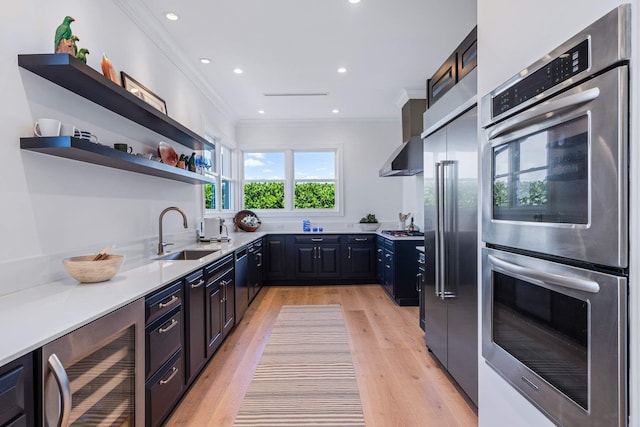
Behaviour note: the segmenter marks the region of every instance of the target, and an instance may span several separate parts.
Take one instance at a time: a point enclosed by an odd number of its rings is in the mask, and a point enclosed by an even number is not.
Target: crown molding
[[[237,115],[226,101],[223,100],[220,96],[204,77],[194,66],[189,58],[185,57],[170,39],[162,27],[158,20],[154,18],[150,10],[140,0],[112,0],[114,4],[124,12],[131,20],[166,56],[201,92],[224,116],[224,119],[228,120],[234,125],[238,122]]]
[[[396,99],[395,104],[400,109],[411,99],[426,99],[426,87],[424,88],[403,88],[400,93]]]

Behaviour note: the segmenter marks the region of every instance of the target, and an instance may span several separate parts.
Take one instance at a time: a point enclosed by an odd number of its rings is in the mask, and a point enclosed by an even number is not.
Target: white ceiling
[[[229,114],[236,120],[398,119],[402,97],[426,97],[426,81],[476,24],[476,0],[362,0],[358,5],[343,0],[141,0],[151,16],[157,20],[172,45],[206,81],[216,97],[222,99]],[[265,93],[327,93],[327,96],[302,96],[266,97]],[[167,12],[175,12],[181,19],[169,22],[164,16]],[[211,58],[211,63],[206,65],[199,62],[200,57]],[[240,75],[233,73],[235,67],[243,68],[244,73]],[[338,67],[345,67],[348,71],[342,75],[337,72]],[[338,114],[331,113],[333,109],[340,109]]]

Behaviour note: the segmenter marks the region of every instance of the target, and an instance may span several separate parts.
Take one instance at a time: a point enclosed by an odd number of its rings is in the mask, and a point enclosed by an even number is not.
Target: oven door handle
[[[494,126],[488,133],[488,138],[491,140],[512,130],[516,129],[549,119],[555,112],[559,112],[575,106],[589,102],[597,98],[601,91],[596,87],[574,94],[565,96],[555,100],[545,102],[535,107],[528,109],[514,117]]]
[[[599,283],[593,281],[572,277],[565,276],[547,272],[536,270],[506,261],[492,255],[488,255],[489,261],[495,266],[507,273],[526,279],[533,279],[546,283],[580,291],[592,293],[598,293],[600,289]]]

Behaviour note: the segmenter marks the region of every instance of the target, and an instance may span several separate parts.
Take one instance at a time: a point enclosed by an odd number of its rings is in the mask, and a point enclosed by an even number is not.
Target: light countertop
[[[5,325],[0,331],[0,366],[38,348],[43,345],[173,282],[191,272],[203,267],[266,234],[261,232],[252,233],[231,233],[231,242],[226,243],[194,244],[185,249],[219,249],[219,251],[197,260],[179,261],[158,261],[152,260],[147,264],[117,274],[109,281],[90,284],[82,284],[71,278],[41,285],[0,297],[0,324]]]
[[[263,232],[245,233],[230,233],[231,241],[223,243],[200,243],[173,250],[194,249],[220,249],[216,252],[197,260],[179,261],[159,261],[150,259],[148,264],[117,273],[111,280],[102,283],[82,284],[70,277],[66,279],[30,288],[0,297],[0,324],[5,325],[0,331],[0,366],[5,364],[111,312],[171,283],[204,266],[267,234]],[[314,235],[343,234],[371,234],[373,233],[355,230],[346,232],[303,233],[299,232],[270,232],[270,234],[310,234]],[[393,237],[379,232],[375,233],[389,240],[422,240],[424,237]]]

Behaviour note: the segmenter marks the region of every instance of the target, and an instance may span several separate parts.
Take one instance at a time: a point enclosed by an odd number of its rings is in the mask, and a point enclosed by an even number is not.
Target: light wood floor
[[[189,390],[167,423],[168,426],[200,426],[223,427],[232,425],[281,306],[291,304],[342,304],[367,427],[406,427],[477,426],[477,415],[428,353],[424,344],[423,333],[418,324],[418,307],[397,307],[378,285],[357,286],[264,287],[242,319]]]

